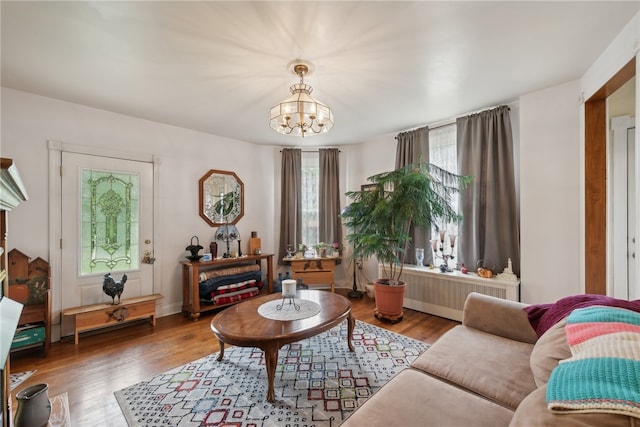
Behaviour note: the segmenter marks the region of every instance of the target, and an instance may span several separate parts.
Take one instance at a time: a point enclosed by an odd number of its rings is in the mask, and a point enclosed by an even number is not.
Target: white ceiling
[[[566,2],[484,1],[462,2],[235,1],[41,2],[1,1],[1,78],[2,86],[199,131],[262,144],[327,146],[355,143],[425,125],[441,122],[462,114],[516,100],[519,95],[579,78],[640,8],[640,1],[572,1]],[[289,95],[289,86],[299,81],[287,67],[297,57],[311,62],[315,69],[304,81],[314,87],[313,95],[334,109],[335,126],[329,133],[304,139],[277,134],[268,127],[268,109]]]

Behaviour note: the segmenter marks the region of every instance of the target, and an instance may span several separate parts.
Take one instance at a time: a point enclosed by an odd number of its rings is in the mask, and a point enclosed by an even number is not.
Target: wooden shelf
[[[261,263],[266,260],[267,268],[267,288],[269,293],[273,292],[273,254],[263,254],[259,255],[250,255],[234,258],[217,258],[210,261],[203,261],[197,262],[181,261],[183,276],[182,280],[183,292],[183,300],[182,311],[190,316],[191,319],[197,320],[202,312],[213,310],[232,305],[238,303],[236,302],[225,304],[212,304],[201,302],[199,296],[199,275],[201,269],[211,269],[251,262]]]

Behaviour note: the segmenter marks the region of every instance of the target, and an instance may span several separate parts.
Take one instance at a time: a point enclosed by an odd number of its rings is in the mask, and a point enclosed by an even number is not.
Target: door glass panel
[[[133,174],[95,170],[83,169],[81,176],[81,195],[82,199],[81,210],[82,225],[81,236],[81,276],[135,270],[139,269],[139,175]]]

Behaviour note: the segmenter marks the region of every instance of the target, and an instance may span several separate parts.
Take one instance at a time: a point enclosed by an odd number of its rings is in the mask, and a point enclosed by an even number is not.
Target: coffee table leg
[[[351,312],[350,311],[347,319],[348,323],[348,346],[350,350],[351,351],[355,351],[354,348],[352,341],[353,332],[355,325],[355,318],[353,317]]]
[[[274,384],[276,367],[277,367],[278,352],[279,348],[275,343],[270,343],[263,348],[265,356],[265,360],[267,372],[268,384],[268,388],[266,400],[272,403],[275,399]]]
[[[224,353],[224,342],[218,339],[220,347],[220,351],[218,356],[216,360],[219,361],[220,361],[223,359]]]

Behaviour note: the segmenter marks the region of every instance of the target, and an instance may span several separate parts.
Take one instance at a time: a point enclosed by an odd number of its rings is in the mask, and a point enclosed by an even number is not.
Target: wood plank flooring
[[[140,321],[124,327],[82,334],[78,346],[74,345],[73,336],[52,345],[47,357],[43,357],[39,351],[27,351],[11,354],[11,372],[38,371],[13,391],[11,407],[14,412],[16,408],[15,393],[30,385],[48,382],[50,396],[65,392],[68,394],[72,425],[76,427],[95,426],[126,426],[126,422],[116,401],[113,392],[188,362],[219,351],[219,346],[210,329],[210,322],[215,312],[202,315],[198,321],[193,321],[180,314],[158,318],[155,328],[148,322]],[[375,305],[373,299],[366,297],[359,299],[351,299],[353,313],[355,318],[431,344],[458,323],[450,320],[407,309],[401,322],[393,324],[376,319],[373,315]],[[346,296],[348,289],[335,290]]]

